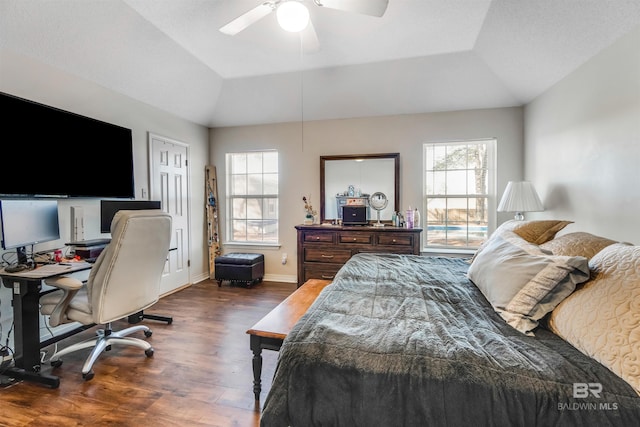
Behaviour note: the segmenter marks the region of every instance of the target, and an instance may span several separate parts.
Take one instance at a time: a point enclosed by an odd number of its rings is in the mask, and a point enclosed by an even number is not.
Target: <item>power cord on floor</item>
[[[13,359],[13,352],[10,348],[8,344],[9,344],[9,338],[13,324],[7,336],[5,345],[0,344],[0,374],[6,371],[6,369],[10,366]],[[2,338],[2,324],[0,321],[0,341]],[[0,320],[2,315],[0,310]],[[0,309],[1,307],[1,299],[0,301]]]
[[[48,323],[46,315],[42,315],[43,321],[43,323],[48,331],[52,338],[56,336],[55,335]],[[48,351],[46,350],[41,350],[41,361],[40,359],[41,364],[48,362],[46,358]],[[57,341],[54,345],[52,356],[56,354],[58,350],[58,345]]]
[[[14,365],[14,357],[13,350],[7,346],[0,346],[0,387],[5,388],[17,383],[16,379],[10,376],[4,376],[5,372],[12,366]]]
[[[7,386],[12,384],[16,381],[12,378],[2,376],[7,370],[9,368],[14,365],[14,353],[13,349],[9,347],[9,341],[11,333],[13,329],[14,324],[12,322],[4,345],[0,344],[0,386]],[[3,333],[2,327],[2,323],[0,321],[0,340],[2,339]],[[1,306],[1,299],[0,301],[0,308]],[[0,313],[0,320],[1,318],[1,311]]]
[[[6,370],[8,368],[11,366],[13,359],[13,352],[10,348],[6,346],[2,346],[1,348],[0,346],[0,374],[3,374]]]
[[[8,370],[7,369],[14,365],[14,353],[12,349],[8,346],[9,336],[7,336],[7,341],[6,345],[0,345],[0,386],[5,387],[15,383],[15,379],[8,377],[4,377],[4,373]],[[0,337],[1,335],[1,326],[0,328]]]

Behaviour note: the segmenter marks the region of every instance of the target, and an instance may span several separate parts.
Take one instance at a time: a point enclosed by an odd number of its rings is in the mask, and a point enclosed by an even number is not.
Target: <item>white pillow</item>
[[[492,239],[473,261],[468,271],[468,277],[480,290],[500,316],[510,325],[524,334],[533,335],[533,331],[538,325],[538,321],[557,306],[563,300],[573,292],[577,284],[586,281],[589,277],[588,260],[584,257],[555,256],[526,241],[512,231],[505,231]]]

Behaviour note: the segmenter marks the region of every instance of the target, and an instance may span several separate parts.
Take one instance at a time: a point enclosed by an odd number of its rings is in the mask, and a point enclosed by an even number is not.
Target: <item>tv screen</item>
[[[1,245],[3,249],[17,248],[18,263],[23,264],[27,263],[26,246],[59,239],[59,222],[57,200],[28,200],[16,199],[14,200],[0,200],[0,220],[2,241]]]
[[[133,167],[132,130],[6,94],[0,92],[0,109],[3,123],[2,156],[4,163],[21,172],[5,176],[0,182],[0,195],[35,197],[80,197],[131,198],[135,197]]]
[[[161,208],[161,201],[133,200],[101,200],[100,209],[100,233],[110,233],[110,228],[114,215],[120,210],[134,210],[157,209]]]

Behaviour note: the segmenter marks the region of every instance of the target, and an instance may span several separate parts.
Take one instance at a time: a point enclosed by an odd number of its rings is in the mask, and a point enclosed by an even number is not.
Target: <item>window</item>
[[[426,247],[445,247],[463,249],[477,248],[488,235],[489,224],[495,223],[493,204],[495,189],[495,139],[438,143],[427,143],[423,145],[424,179],[424,229],[423,234]]]
[[[227,153],[226,157],[227,175],[227,229],[230,242],[264,244],[278,244],[278,151],[256,151],[254,152]]]

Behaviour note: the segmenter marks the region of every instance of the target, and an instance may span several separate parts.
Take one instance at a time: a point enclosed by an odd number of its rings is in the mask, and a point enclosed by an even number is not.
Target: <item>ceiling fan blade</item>
[[[374,16],[379,17],[383,16],[388,6],[388,0],[313,0],[319,6],[320,6],[343,11],[352,12]]]
[[[301,33],[301,42],[302,48],[305,53],[315,53],[320,50],[320,46],[317,34],[313,25],[310,20],[307,26]]]
[[[219,31],[225,34],[234,35],[240,32],[269,14],[275,10],[276,1],[266,1],[265,2],[252,9],[220,28]]]

